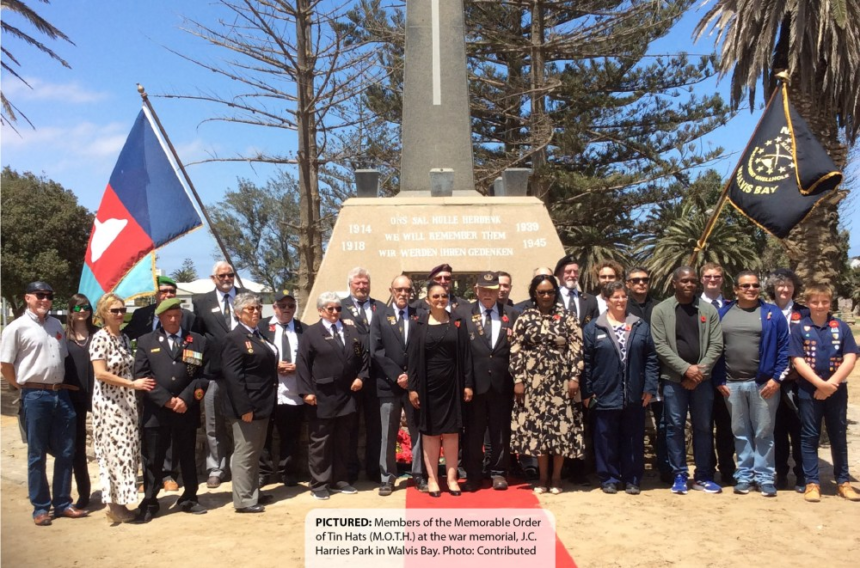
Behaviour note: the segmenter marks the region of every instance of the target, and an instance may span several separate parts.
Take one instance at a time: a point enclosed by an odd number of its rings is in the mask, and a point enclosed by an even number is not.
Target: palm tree
[[[52,39],[61,39],[73,45],[75,44],[63,33],[39,15],[21,0],[0,0],[0,8],[4,13],[0,24],[0,28],[5,36],[2,50],[3,59],[0,65],[6,71],[29,87],[29,83],[14,69],[10,66],[10,62],[20,69],[21,65],[7,47],[9,36],[16,38],[41,51],[67,68],[71,68],[69,64],[54,51],[21,29],[8,23],[8,17],[7,10],[21,16],[31,25],[35,27],[38,31]],[[8,124],[15,130],[14,125],[18,120],[18,114],[33,128],[32,122],[13,104],[7,99],[0,88],[0,103],[2,107],[0,114],[0,124]],[[49,0],[38,0],[48,5]]]
[[[750,108],[754,108],[756,88],[761,79],[768,98],[777,84],[776,73],[785,69],[789,72],[791,101],[839,168],[845,166],[848,148],[839,138],[842,133],[850,145],[855,142],[860,126],[860,3],[855,0],[717,0],[696,27],[695,33],[697,40],[710,28],[717,33],[716,42],[722,41],[721,58],[721,75],[731,74],[731,104],[736,110],[746,92],[749,96]],[[838,191],[823,203],[782,242],[795,269],[802,280],[835,283],[840,269],[840,253],[838,245],[838,204],[848,192]]]

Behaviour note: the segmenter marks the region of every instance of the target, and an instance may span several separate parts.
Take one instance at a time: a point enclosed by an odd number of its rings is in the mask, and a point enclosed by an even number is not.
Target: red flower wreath
[[[412,444],[411,439],[407,431],[401,428],[398,432],[396,443],[396,461],[400,463],[411,463],[413,459],[412,452]]]

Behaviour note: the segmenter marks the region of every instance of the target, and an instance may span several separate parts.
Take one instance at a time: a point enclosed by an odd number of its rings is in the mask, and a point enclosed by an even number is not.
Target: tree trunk
[[[548,120],[546,116],[546,76],[544,46],[545,38],[545,9],[543,5],[543,0],[534,0],[531,11],[531,88],[530,102],[531,106],[529,120],[532,146],[545,145],[538,150],[533,152],[531,157],[532,167],[532,174],[531,179],[533,195],[545,202],[549,195],[549,179],[546,178],[547,150],[545,146]]]
[[[844,190],[837,190],[830,197],[823,199],[808,217],[791,231],[789,235],[782,241],[793,268],[803,283],[820,283],[836,286],[843,260],[839,246],[839,217],[838,204],[848,193]],[[807,94],[789,88],[790,100],[798,112],[804,119],[838,168],[843,168],[847,160],[848,148],[839,140],[837,124],[832,113],[819,101]]]

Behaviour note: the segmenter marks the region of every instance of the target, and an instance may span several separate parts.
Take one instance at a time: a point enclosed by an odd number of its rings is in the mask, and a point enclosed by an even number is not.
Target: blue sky
[[[296,147],[294,132],[203,122],[215,109],[185,101],[157,98],[161,93],[192,93],[199,89],[230,93],[231,85],[169,52],[167,48],[212,62],[223,55],[183,30],[183,12],[209,23],[216,18],[214,3],[153,0],[142,2],[109,2],[102,0],[55,0],[49,5],[34,3],[32,7],[71,38],[75,46],[53,41],[48,44],[73,66],[67,69],[34,50],[14,42],[5,44],[23,64],[22,74],[35,89],[30,90],[4,75],[3,92],[35,123],[36,131],[19,122],[20,137],[5,125],[2,130],[2,165],[48,177],[74,192],[82,205],[94,211],[98,206],[111,171],[141,104],[135,84],[143,84],[205,204],[217,202],[226,190],[237,186],[237,176],[262,184],[275,173],[272,167],[238,163],[189,165],[212,155],[235,156],[256,148],[282,152]],[[217,253],[215,243],[208,230],[199,230],[160,250],[158,266],[168,273],[179,267],[186,256],[194,259],[199,275],[207,274]],[[727,176],[760,116],[760,111],[742,113],[705,141],[736,153],[714,166]],[[652,53],[672,53],[683,50],[695,54],[711,52],[714,43],[708,37],[693,45],[690,35],[702,12],[689,12],[668,37],[653,46]],[[856,206],[843,209],[843,221],[852,233],[851,255],[860,255],[860,218]],[[718,90],[726,96],[728,79],[718,83],[710,81],[698,87],[702,93]]]

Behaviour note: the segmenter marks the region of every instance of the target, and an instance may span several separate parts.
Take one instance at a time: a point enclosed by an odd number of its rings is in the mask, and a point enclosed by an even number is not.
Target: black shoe
[[[288,487],[293,487],[298,485],[298,481],[295,475],[284,475],[282,479],[283,484]]]
[[[468,480],[461,486],[461,490],[467,492],[471,493],[476,492],[481,489],[482,485],[483,484]]]
[[[260,494],[258,498],[258,505],[265,505],[273,503],[275,499],[273,495],[269,494]]]
[[[82,497],[78,499],[78,501],[73,505],[77,509],[85,509],[88,507],[89,503],[89,498],[84,498]]]
[[[538,469],[529,467],[523,470],[525,480],[530,481],[539,480],[539,473]]]
[[[788,489],[788,479],[787,474],[777,474],[775,483],[777,490],[784,490]]]
[[[180,509],[184,512],[197,515],[203,514],[207,513],[208,510],[197,502],[188,500],[190,501],[185,501],[180,504]]]
[[[390,496],[393,491],[393,484],[389,483],[383,483],[378,490],[378,494],[381,496]]]
[[[422,478],[419,478],[415,480],[415,485],[417,490],[422,493],[427,493],[428,491],[428,485],[426,479]]]
[[[235,510],[236,513],[261,513],[265,512],[265,507],[259,504],[247,507],[237,508]]]
[[[438,498],[441,497],[441,491],[428,491],[427,493],[430,497],[434,498]]]
[[[141,509],[139,508],[135,517],[131,524],[145,524],[150,522],[154,518],[155,514],[151,509]]]
[[[612,483],[605,483],[607,484],[603,484],[601,488],[604,493],[609,494],[615,494],[618,492],[616,484]]]
[[[508,484],[504,476],[492,476],[492,486],[494,490],[508,490]]]

